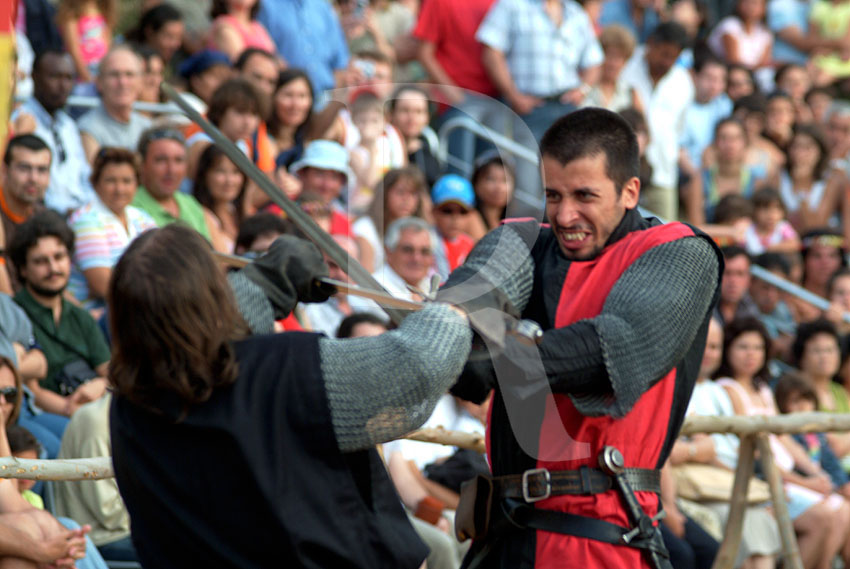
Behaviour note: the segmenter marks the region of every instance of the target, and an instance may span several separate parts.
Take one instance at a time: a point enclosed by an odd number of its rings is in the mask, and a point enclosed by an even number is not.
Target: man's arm
[[[496,87],[505,97],[513,109],[519,114],[527,114],[542,103],[539,98],[521,93],[516,88],[505,58],[504,53],[485,44],[482,49],[482,62],[490,78]]]
[[[608,414],[617,417],[625,415],[642,394],[681,360],[691,345],[710,308],[719,278],[719,259],[711,246],[705,239],[695,237],[681,239],[657,246],[643,254],[623,274],[611,289],[601,313],[593,319],[581,321],[566,327],[547,331],[539,348],[552,391],[571,394],[579,411],[588,415]]]

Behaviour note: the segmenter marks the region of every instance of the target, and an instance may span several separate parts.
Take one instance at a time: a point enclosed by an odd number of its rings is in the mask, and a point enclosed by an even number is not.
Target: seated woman
[[[73,269],[69,285],[70,293],[88,309],[104,308],[106,291],[113,267],[130,242],[143,232],[156,226],[154,220],[145,212],[131,205],[139,183],[138,163],[135,153],[125,149],[104,147],[96,156],[93,166],[91,181],[96,193],[95,199],[70,215],[68,222],[75,235],[75,249],[73,255]]]
[[[211,234],[213,246],[217,251],[232,253],[241,222],[245,215],[245,206],[244,202],[247,180],[245,176],[225,154],[221,149],[214,145],[209,145],[200,156],[193,188],[193,195],[203,207],[208,226],[214,230]]]
[[[475,167],[471,179],[476,198],[477,215],[469,216],[470,220],[465,232],[477,241],[488,232],[498,226],[507,215],[507,208],[512,199],[515,187],[515,179],[514,166],[508,157],[504,156],[497,152],[485,152],[475,160]]]
[[[770,435],[769,439],[775,462],[781,474],[788,501],[788,511],[793,523],[803,564],[807,568],[830,569],[833,559],[844,548],[843,557],[848,560],[846,544],[850,522],[850,505],[840,495],[833,493],[833,485],[828,475],[810,459],[805,450],[788,435]],[[769,337],[763,325],[755,317],[733,320],[726,328],[722,363],[715,376],[728,393],[736,415],[778,415],[772,394],[768,386],[767,355]]]

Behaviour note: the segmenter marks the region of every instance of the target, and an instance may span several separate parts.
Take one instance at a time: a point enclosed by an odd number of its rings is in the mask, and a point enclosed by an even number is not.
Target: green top
[[[833,381],[834,382],[830,382],[829,388],[835,404],[835,408],[831,410],[821,407],[820,411],[839,413],[850,413],[850,399],[847,392],[843,386]]]
[[[211,239],[202,207],[196,199],[192,196],[178,191],[173,195],[179,209],[179,217],[176,218],[164,209],[150,194],[143,186],[139,186],[134,199],[132,205],[145,211],[153,218],[159,228],[175,222],[180,221],[197,231],[208,240]]]
[[[36,301],[24,287],[14,296],[15,301],[23,308],[32,323],[35,340],[46,358],[48,365],[47,376],[39,382],[42,387],[58,393],[59,389],[56,377],[65,365],[77,360],[84,359],[92,369],[109,361],[111,353],[101,330],[90,314],[85,310],[72,304],[63,298],[59,326],[54,321],[52,310]]]

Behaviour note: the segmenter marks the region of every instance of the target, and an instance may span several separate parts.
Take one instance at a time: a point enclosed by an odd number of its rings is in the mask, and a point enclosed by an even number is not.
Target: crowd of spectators
[[[637,132],[642,154],[641,205],[657,216],[696,224],[724,247],[726,262],[720,303],[710,333],[693,412],[704,414],[770,414],[811,408],[850,413],[850,273],[847,266],[850,220],[850,3],[840,0],[228,0],[17,0],[17,100],[0,170],[0,420],[25,453],[73,458],[108,454],[108,335],[104,302],[112,269],[133,238],[149,229],[180,221],[197,231],[220,253],[257,257],[280,235],[299,233],[291,221],[197,124],[166,104],[159,85],[167,80],[347,252],[396,296],[418,300],[462,262],[479,238],[511,214],[542,213],[542,183],[536,163],[497,150],[490,139],[459,129],[441,141],[436,133],[448,120],[464,116],[535,151],[537,142],[556,117],[588,105],[620,112]],[[786,486],[806,568],[828,568],[837,555],[850,562],[850,437],[833,435],[772,440]],[[453,536],[448,523],[462,477],[487,468],[479,457],[409,442],[387,445],[384,458],[417,529],[430,546],[429,568],[458,567],[464,548]],[[107,559],[133,560],[129,523],[114,481],[56,483],[53,512],[93,526],[90,536]],[[710,564],[728,508],[684,502],[667,486],[665,532],[677,568]],[[339,293],[323,304],[301,306],[278,324],[278,330],[312,330],[346,338],[381,333],[389,323],[373,302]],[[780,545],[770,510],[754,506],[748,511],[740,566],[772,568]],[[673,469],[694,462],[735,469],[737,439],[718,435],[681,439],[670,458]],[[445,396],[428,424],[467,430],[482,430],[487,410]],[[830,301],[823,311],[749,275],[753,263]],[[333,279],[348,280],[346,269],[327,259]],[[31,488],[21,485],[23,498],[39,505]]]

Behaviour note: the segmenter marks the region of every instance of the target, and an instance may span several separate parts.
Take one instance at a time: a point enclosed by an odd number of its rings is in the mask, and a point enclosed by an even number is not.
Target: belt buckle
[[[538,468],[524,471],[522,475],[522,495],[524,500],[528,503],[532,503],[547,499],[551,496],[551,479],[550,472],[545,468]],[[529,476],[542,475],[545,485],[545,493],[538,496],[533,496],[529,494]]]

